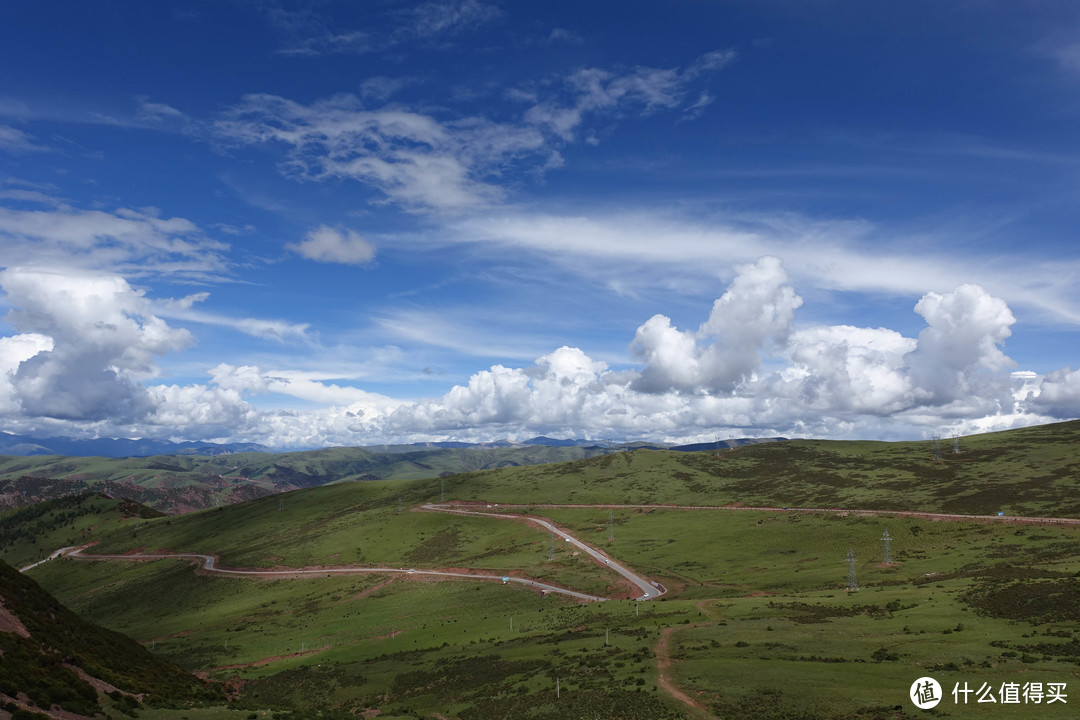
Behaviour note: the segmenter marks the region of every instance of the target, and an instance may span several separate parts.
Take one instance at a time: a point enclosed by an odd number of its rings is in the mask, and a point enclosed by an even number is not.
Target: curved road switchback
[[[555,593],[587,601],[605,601],[611,599],[530,579],[484,572],[460,572],[384,567],[279,568],[275,569],[240,569],[219,567],[215,556],[198,553],[139,553],[117,554],[85,554],[87,546],[62,548],[52,553],[47,559],[23,568],[23,572],[61,555],[84,560],[106,561],[176,559],[193,560],[201,564],[203,570],[210,573],[229,576],[282,577],[303,575],[392,574],[418,575],[515,583],[546,592]],[[423,506],[427,510],[463,514],[479,514],[520,521],[524,518],[553,532],[629,580],[644,592],[639,600],[654,599],[666,591],[660,586],[655,586],[607,556],[542,519],[528,516],[470,512],[433,506]]]
[[[478,510],[470,510],[466,507],[441,504],[426,504],[420,508],[429,511],[463,515],[476,515],[520,521],[524,520],[540,526],[561,537],[567,542],[591,556],[601,564],[610,568],[628,580],[643,592],[637,600],[652,600],[662,595],[667,591],[660,585],[652,582],[616,561],[601,551],[573,537],[550,522],[536,516],[489,512]]]

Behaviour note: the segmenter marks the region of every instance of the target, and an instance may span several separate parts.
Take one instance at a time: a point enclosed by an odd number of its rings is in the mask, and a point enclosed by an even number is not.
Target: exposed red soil
[[[24,638],[30,638],[29,632],[19,619],[4,607],[2,600],[0,600],[0,632],[6,632],[13,633]]]

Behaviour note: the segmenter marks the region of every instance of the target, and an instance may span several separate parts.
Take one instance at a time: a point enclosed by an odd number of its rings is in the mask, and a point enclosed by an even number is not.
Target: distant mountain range
[[[196,456],[216,456],[247,452],[273,453],[282,451],[255,443],[174,442],[149,438],[139,439],[113,438],[78,439],[64,436],[40,438],[0,431],[0,455],[17,456],[60,455],[74,457],[146,457],[159,455]],[[734,439],[717,443],[703,443],[684,445],[642,442],[618,443],[580,439],[560,439],[539,436],[523,441],[502,440],[480,443],[446,441],[391,445],[359,446],[369,451],[383,453],[409,453],[427,449],[488,449],[526,447],[530,446],[600,448],[612,451],[624,449],[663,449],[692,452],[783,440],[779,437],[762,439],[746,438]]]
[[[3,431],[0,435],[0,455],[28,456],[51,455],[61,455],[77,457],[144,457],[158,455],[188,455],[213,456],[244,452],[273,452],[270,448],[254,443],[242,443],[224,444],[205,442],[184,442],[178,443],[164,440],[112,438],[80,439],[64,437],[35,438]]]

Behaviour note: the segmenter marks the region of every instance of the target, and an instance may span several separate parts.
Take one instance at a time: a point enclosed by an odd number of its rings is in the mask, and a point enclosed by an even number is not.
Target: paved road
[[[24,567],[19,570],[24,573],[49,561],[54,559],[63,554],[76,549],[77,546],[68,546],[57,550],[52,553],[46,558]]]
[[[643,593],[637,600],[652,600],[667,592],[662,585],[654,584],[646,578],[625,567],[601,551],[590,546],[575,538],[548,521],[534,516],[491,512],[455,505],[437,504],[422,505],[423,510],[465,515],[476,515],[515,520],[524,520],[540,526],[561,537],[567,542],[583,551],[624,577],[640,589]]]

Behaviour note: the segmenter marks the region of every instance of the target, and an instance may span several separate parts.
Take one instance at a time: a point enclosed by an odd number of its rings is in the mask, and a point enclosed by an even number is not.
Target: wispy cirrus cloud
[[[121,208],[111,211],[79,209],[40,191],[12,196],[8,190],[9,205],[0,205],[0,239],[9,255],[24,266],[73,267],[123,273],[128,276],[169,275],[190,280],[222,280],[228,275],[229,264],[225,254],[229,246],[206,236],[195,224],[185,218],[164,216],[155,208]],[[27,201],[32,205],[46,205],[45,209],[25,207]],[[20,201],[21,207],[14,207],[14,201]]]
[[[259,11],[285,38],[279,52],[286,55],[309,56],[328,54],[364,54],[419,44],[430,47],[451,42],[459,36],[482,27],[504,15],[498,6],[476,0],[447,0],[440,2],[426,2],[403,10],[392,10],[370,18],[362,27],[350,27],[331,16],[328,10],[311,3],[287,3],[276,0],[258,4]]]
[[[227,144],[283,148],[286,156],[277,164],[284,175],[303,180],[353,179],[373,188],[387,200],[411,211],[458,212],[497,205],[505,199],[506,189],[492,180],[510,171],[544,172],[564,164],[558,148],[578,139],[579,129],[592,117],[632,110],[645,114],[687,106],[691,114],[701,108],[701,97],[688,103],[688,91],[700,78],[723,68],[735,59],[733,50],[705,53],[683,69],[635,68],[623,74],[591,67],[573,72],[556,90],[518,91],[511,96],[533,103],[515,120],[498,122],[479,116],[438,117],[397,104],[371,110],[357,95],[341,94],[305,105],[276,95],[249,95],[210,126],[215,138]]]
[[[50,151],[49,147],[38,142],[35,137],[23,131],[8,125],[0,125],[0,151],[16,154],[46,152]]]

